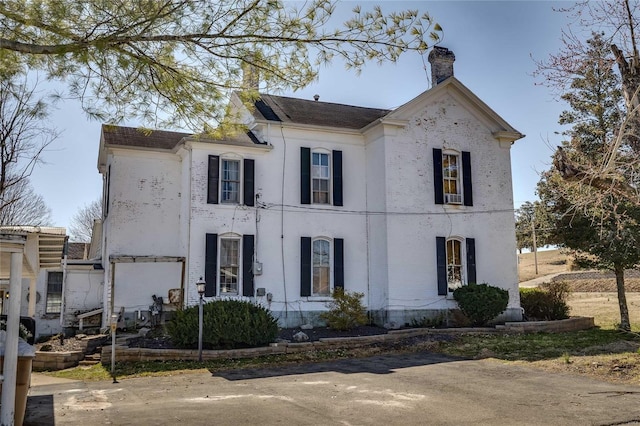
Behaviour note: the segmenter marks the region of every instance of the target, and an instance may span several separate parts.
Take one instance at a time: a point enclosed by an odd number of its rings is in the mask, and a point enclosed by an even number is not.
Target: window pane
[[[314,275],[313,278],[313,294],[316,295],[326,296],[330,295],[329,269],[328,267],[314,267],[313,270]]]
[[[457,167],[458,161],[457,156],[453,155],[445,154],[443,156],[443,176],[447,178],[457,178],[458,172],[458,165]]]
[[[445,179],[444,184],[444,190],[445,194],[458,194],[458,190],[457,181],[448,179]]]

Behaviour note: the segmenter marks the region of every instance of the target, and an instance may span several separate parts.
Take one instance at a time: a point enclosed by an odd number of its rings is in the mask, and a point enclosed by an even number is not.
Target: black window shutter
[[[254,170],[254,159],[244,159],[244,164],[243,166],[244,172],[243,191],[244,205],[249,206],[255,206],[255,193]]]
[[[437,148],[433,148],[433,168],[434,184],[435,204],[444,204],[443,172],[442,167],[442,150]]]
[[[343,188],[342,165],[342,151],[336,150],[332,151],[333,181],[333,205],[338,206],[343,206]]]
[[[219,156],[211,155],[208,158],[208,184],[207,203],[212,204],[218,204],[219,169]]]
[[[470,152],[464,151],[463,150],[462,154],[463,194],[464,206],[473,206],[472,182],[471,163]]]
[[[253,265],[254,243],[254,235],[243,235],[242,240],[242,260],[243,270],[242,285],[243,289],[242,294],[247,297],[254,297],[254,282]]]
[[[437,273],[438,295],[447,295],[447,275],[446,252],[446,237],[436,237],[437,261]]]
[[[466,250],[467,272],[467,283],[477,283],[476,272],[476,266],[475,243],[475,238],[466,238]]]
[[[302,297],[311,296],[311,237],[301,237],[301,282],[300,293]]]
[[[336,238],[334,241],[334,288],[340,288],[344,289],[344,239],[340,238]]]
[[[310,148],[301,147],[300,153],[301,169],[301,176],[300,174],[301,182],[301,204],[311,204],[311,153]]]
[[[217,262],[218,234],[206,234],[205,261],[205,276],[204,278],[206,282],[205,291],[205,296],[212,297],[216,295],[217,271]]]

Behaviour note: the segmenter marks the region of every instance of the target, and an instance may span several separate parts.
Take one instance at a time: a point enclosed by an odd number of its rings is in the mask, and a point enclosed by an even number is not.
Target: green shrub
[[[544,283],[540,288],[534,288],[520,289],[520,300],[521,306],[524,310],[525,317],[529,320],[557,320],[569,318],[569,307],[566,302],[569,292],[568,284],[564,282],[553,282],[551,283]]]
[[[357,326],[366,324],[368,321],[366,311],[360,300],[364,297],[364,293],[347,293],[341,288],[336,288],[333,293],[333,301],[328,304],[329,311],[322,313],[319,317],[325,321],[328,327],[337,330],[350,330]]]
[[[233,300],[216,300],[203,305],[203,348],[210,349],[226,349],[263,346],[274,341],[278,334],[277,322],[268,310],[263,307],[247,301]],[[167,331],[175,345],[186,348],[196,348],[198,344],[198,305],[176,312],[174,318],[167,325]]]
[[[504,311],[507,307],[509,296],[508,291],[503,289],[485,284],[474,284],[473,283],[457,288],[453,293],[454,298],[457,302],[461,310],[469,319],[473,325],[479,326],[484,325]]]

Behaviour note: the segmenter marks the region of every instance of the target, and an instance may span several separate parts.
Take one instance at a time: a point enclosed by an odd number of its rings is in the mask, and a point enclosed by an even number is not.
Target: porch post
[[[3,370],[3,382],[1,399],[0,418],[1,425],[14,425],[17,372],[20,305],[23,251],[11,251],[9,298],[8,300],[9,306],[7,318],[5,348]]]

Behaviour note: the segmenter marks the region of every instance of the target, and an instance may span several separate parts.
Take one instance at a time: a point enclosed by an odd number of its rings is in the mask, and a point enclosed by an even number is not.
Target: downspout
[[[182,265],[181,281],[180,288],[180,292],[182,300],[180,302],[180,307],[183,308],[185,307],[185,296],[184,298],[185,290],[185,279],[186,263],[186,259],[182,259],[181,261]]]
[[[61,296],[60,322],[60,326],[63,327],[64,325],[65,301],[66,301],[65,295],[67,274],[67,269],[68,247],[68,236],[65,237],[63,248],[63,255],[62,266],[63,272]]]
[[[187,232],[186,241],[187,256],[183,262],[183,270],[181,288],[182,300],[181,304],[183,308],[186,308],[188,304],[188,298],[186,292],[185,283],[186,263],[189,258],[190,260],[191,238],[192,205],[192,166],[193,162],[192,147],[190,143],[185,142],[184,146],[188,153],[189,168],[188,175],[189,182],[188,189],[187,206],[188,210],[187,219]]]
[[[111,316],[115,313],[114,310],[114,301],[115,281],[114,283],[115,277],[115,263],[113,260],[111,263],[111,284],[110,305],[110,315],[108,319],[110,322],[111,320]]]

